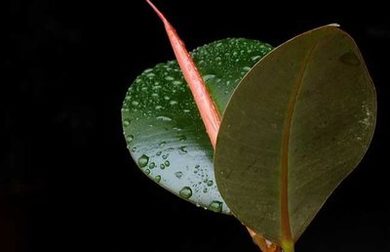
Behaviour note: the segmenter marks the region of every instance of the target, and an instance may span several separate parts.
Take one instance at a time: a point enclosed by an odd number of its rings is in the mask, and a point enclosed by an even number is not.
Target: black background
[[[122,252],[127,251],[257,251],[244,229],[234,218],[205,211],[175,197],[148,180],[135,166],[128,153],[122,134],[120,114],[121,104],[130,83],[144,69],[174,57],[160,21],[144,2],[131,0],[120,2],[22,1],[7,2],[2,11],[1,41],[5,42],[0,50],[1,73],[0,92],[0,251],[93,251],[98,250]],[[388,165],[387,156],[389,136],[388,132],[390,35],[387,8],[372,1],[342,7],[338,4],[327,1],[303,4],[244,0],[236,1],[212,1],[155,0],[156,4],[164,11],[190,49],[215,40],[227,37],[244,37],[262,40],[277,45],[297,34],[320,25],[337,22],[354,37],[361,49],[377,88],[379,105],[377,130],[371,147],[360,165],[335,192],[298,242],[296,251],[390,251],[390,235]]]

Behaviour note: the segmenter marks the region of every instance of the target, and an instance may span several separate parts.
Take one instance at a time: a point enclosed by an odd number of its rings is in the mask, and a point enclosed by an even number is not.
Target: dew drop
[[[164,164],[160,164],[160,169],[165,169],[166,168]]]
[[[182,135],[178,137],[179,141],[183,141],[187,140],[187,137],[184,135]]]
[[[257,55],[250,58],[252,59],[250,60],[254,61],[258,61],[261,57],[260,55]]]
[[[175,176],[179,179],[182,178],[183,174],[183,172],[179,171],[177,172],[175,172]]]
[[[185,113],[189,113],[191,111],[188,109],[184,109],[183,112]]]
[[[207,81],[216,77],[216,76],[212,74],[207,74],[209,75],[204,75],[203,78],[204,81]]]
[[[137,148],[135,147],[134,146],[131,150],[132,152],[136,152]]]
[[[208,180],[206,184],[208,185],[206,186],[212,186],[213,185],[213,181],[212,180]]]
[[[213,201],[209,204],[208,209],[210,210],[217,213],[221,213],[222,211],[222,207],[223,203],[219,201]]]
[[[169,155],[170,154],[166,154],[162,155],[163,160],[164,159],[167,159]]]
[[[146,175],[149,175],[150,174],[150,170],[148,169],[146,169],[145,172]]]
[[[149,165],[150,170],[151,169],[154,169],[156,166],[155,162],[151,162]]]
[[[159,151],[156,153],[156,156],[160,156],[162,153],[163,152]]]
[[[247,66],[246,66],[242,68],[244,71],[249,71],[251,68]]]
[[[149,161],[149,157],[147,155],[143,154],[142,156],[138,158],[138,163],[141,168],[145,167],[148,163]]]
[[[159,143],[159,147],[164,147],[166,145],[166,141],[163,141]]]
[[[152,93],[152,97],[157,97],[160,96],[156,93]]]
[[[158,183],[161,181],[161,177],[162,176],[158,175],[154,177],[154,181]]]
[[[166,101],[170,100],[170,97],[169,96],[164,96],[164,100],[168,100]]]
[[[165,116],[157,116],[156,118],[157,120],[166,121],[171,121],[173,120],[169,117]]]
[[[184,82],[180,81],[173,81],[173,84],[176,86],[180,85]]]
[[[185,199],[189,199],[192,195],[192,191],[190,187],[186,186],[184,187],[179,191],[179,195],[183,198]]]
[[[130,120],[126,119],[123,121],[123,125],[126,127],[128,127],[130,124]]]
[[[180,147],[179,148],[179,152],[180,154],[184,154],[188,153],[187,148],[186,150],[186,146],[182,146]]]
[[[174,100],[172,100],[168,103],[171,105],[175,105],[179,103],[178,102]]]
[[[203,190],[203,193],[207,193],[208,191],[207,187],[206,189],[205,187]]]
[[[137,101],[132,101],[131,105],[132,104],[134,106],[138,106],[139,104],[139,102]]]
[[[128,135],[126,138],[126,140],[129,144],[134,138],[134,136],[133,135]]]
[[[167,159],[164,163],[165,166],[168,167],[170,166],[170,163]]]
[[[160,110],[164,107],[160,105],[156,105],[158,106],[155,106],[156,111],[157,110]]]
[[[171,128],[176,131],[182,131],[182,128],[176,127]]]
[[[165,80],[172,81],[175,79],[171,76],[167,76],[166,75]]]

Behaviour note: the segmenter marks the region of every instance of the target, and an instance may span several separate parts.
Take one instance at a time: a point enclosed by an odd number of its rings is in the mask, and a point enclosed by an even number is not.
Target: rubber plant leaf
[[[214,163],[218,188],[234,215],[246,225],[269,240],[282,246],[285,252],[293,251],[293,245],[301,235],[329,196],[347,175],[357,166],[368,148],[374,132],[376,117],[376,95],[374,86],[358,47],[350,36],[334,25],[329,25],[312,30],[296,37],[279,46],[257,63],[241,82],[233,94],[226,108],[218,136]]]
[[[195,204],[216,212],[229,213],[229,209],[221,197],[215,183],[213,163],[213,149],[193,98],[176,61],[170,61],[146,70],[139,76],[135,80],[130,87],[123,102],[122,113],[122,122],[127,145],[132,157],[147,176],[169,191]],[[253,40],[237,38],[231,38],[214,42],[198,48],[192,52],[192,56],[221,115],[233,90],[243,77],[256,62],[271,50],[271,45]]]

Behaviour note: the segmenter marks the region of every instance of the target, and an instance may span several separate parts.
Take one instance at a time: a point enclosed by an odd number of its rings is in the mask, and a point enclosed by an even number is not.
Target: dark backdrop
[[[160,22],[144,1],[105,2],[37,1],[5,1],[1,16],[1,39],[4,43],[0,50],[1,75],[0,90],[0,251],[94,251],[99,250],[120,252],[131,251],[257,251],[244,229],[235,219],[205,211],[175,197],[148,180],[135,166],[127,150],[122,134],[120,114],[121,104],[130,83],[144,69],[174,57]],[[235,1],[158,0],[154,1],[168,16],[190,49],[223,37],[247,37],[261,40],[277,45],[297,34],[320,25],[337,22],[355,38],[362,51],[377,88],[379,103],[378,125],[373,143],[363,161],[352,175],[337,189],[297,244],[297,252],[330,251],[390,251],[389,191],[387,154],[389,137],[389,58],[390,32],[387,9],[372,1],[342,7],[338,4],[325,1],[305,4],[243,0]]]

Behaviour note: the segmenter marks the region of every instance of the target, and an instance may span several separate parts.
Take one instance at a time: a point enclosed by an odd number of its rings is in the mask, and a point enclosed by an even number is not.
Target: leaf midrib
[[[280,204],[281,222],[281,237],[282,243],[289,247],[294,243],[292,235],[291,227],[290,223],[288,205],[288,174],[289,166],[288,168],[289,156],[289,148],[292,124],[292,121],[296,107],[297,102],[303,85],[304,79],[308,64],[313,55],[313,53],[318,44],[319,43],[315,43],[307,52],[304,58],[300,69],[297,75],[296,75],[294,84],[290,95],[285,119],[282,133],[281,152],[280,160],[281,170]]]

